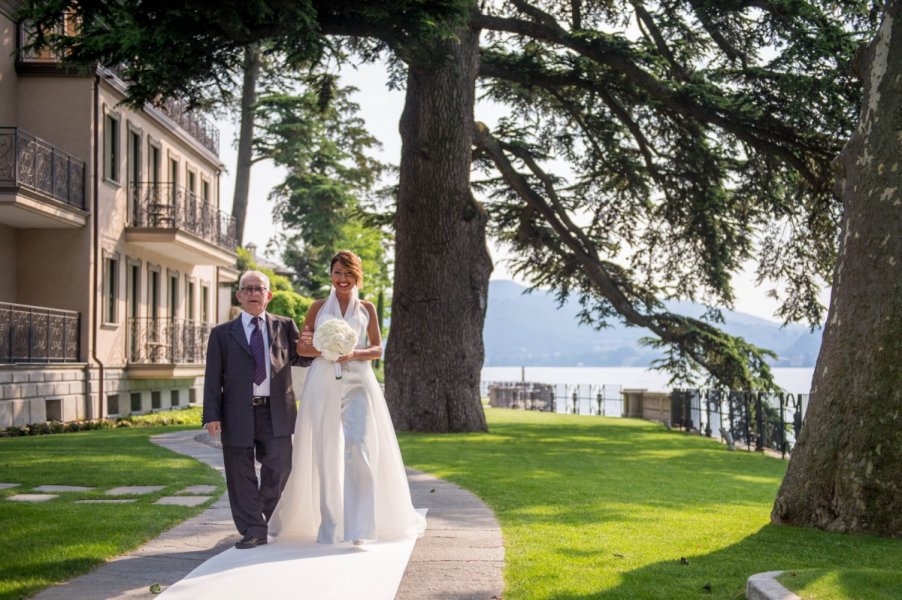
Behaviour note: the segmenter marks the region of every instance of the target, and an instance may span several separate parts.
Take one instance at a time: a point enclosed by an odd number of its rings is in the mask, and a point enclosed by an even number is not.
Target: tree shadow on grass
[[[700,598],[725,599],[743,598],[747,578],[754,574],[769,571],[820,568],[865,568],[897,572],[902,560],[902,541],[858,535],[846,535],[801,528],[768,525],[737,543],[710,553],[663,561],[621,573],[621,583],[614,588],[600,589],[587,593],[563,593],[547,596],[555,600],[686,599]],[[842,584],[841,578],[840,584],[852,599],[863,590]],[[902,590],[896,590],[888,598],[899,598]]]

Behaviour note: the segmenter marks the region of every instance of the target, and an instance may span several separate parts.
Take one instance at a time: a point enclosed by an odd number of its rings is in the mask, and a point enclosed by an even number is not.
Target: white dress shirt
[[[271,368],[270,345],[266,316],[265,311],[258,315],[261,320],[259,324],[263,339],[264,349],[266,379],[259,385],[253,383],[253,396],[270,396],[270,378]],[[253,316],[246,311],[242,311],[241,316],[242,322],[249,346],[250,344],[251,335],[254,329]]]

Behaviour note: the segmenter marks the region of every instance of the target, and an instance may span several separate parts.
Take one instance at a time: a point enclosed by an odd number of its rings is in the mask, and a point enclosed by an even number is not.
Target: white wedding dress
[[[293,442],[292,471],[280,500],[269,522],[269,534],[281,538],[314,538],[321,543],[407,539],[421,536],[425,528],[425,518],[413,508],[405,471],[393,426],[382,391],[372,370],[370,361],[352,361],[341,365],[342,379],[336,379],[331,362],[318,356],[311,365],[301,397]],[[354,288],[346,312],[343,316],[334,289],[316,316],[315,329],[328,319],[343,318],[358,332],[358,347],[366,347],[368,313],[361,304]]]

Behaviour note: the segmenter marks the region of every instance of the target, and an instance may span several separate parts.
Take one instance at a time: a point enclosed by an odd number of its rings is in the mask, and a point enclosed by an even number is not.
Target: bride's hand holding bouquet
[[[357,343],[357,332],[343,319],[336,318],[325,321],[313,332],[313,345],[325,359],[333,362],[333,367],[336,379],[341,379],[342,375],[340,362],[347,362]]]

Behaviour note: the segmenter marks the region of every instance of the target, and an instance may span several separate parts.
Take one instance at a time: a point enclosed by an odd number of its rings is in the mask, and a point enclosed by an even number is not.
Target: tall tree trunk
[[[385,295],[384,290],[380,290],[377,295],[376,312],[380,333],[384,331],[384,321]],[[379,368],[382,360],[378,359],[373,362],[373,368]]]
[[[252,164],[254,124],[254,106],[256,102],[256,88],[260,65],[259,47],[254,43],[245,47],[245,51],[243,67],[243,79],[240,109],[240,124],[237,159],[235,177],[235,185],[232,208],[232,215],[236,221],[237,242],[239,246],[244,246],[243,237],[249,197],[250,175]]]
[[[860,57],[865,88],[859,126],[836,162],[841,179],[836,186],[844,204],[842,242],[833,282],[833,293],[821,350],[815,372],[809,410],[772,512],[772,522],[902,538],[902,382],[899,375],[902,362],[902,138],[902,31],[902,0],[889,1],[884,21],[874,41]]]
[[[470,177],[475,80],[478,69],[478,31],[462,29],[457,40],[446,40],[426,50],[418,49],[403,56],[409,67],[405,107],[400,122],[402,145],[399,194],[396,217],[396,254],[390,335],[386,351],[386,396],[396,428],[403,430],[450,432],[487,430],[478,388],[484,357],[482,333],[487,302],[488,280],[492,268],[486,244],[486,214],[470,193]]]

